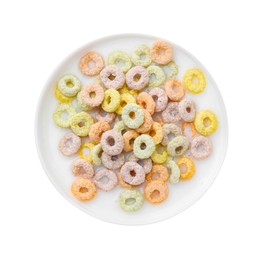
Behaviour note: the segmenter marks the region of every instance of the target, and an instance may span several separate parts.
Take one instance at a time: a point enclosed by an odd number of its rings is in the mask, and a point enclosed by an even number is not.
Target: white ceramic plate
[[[194,177],[189,181],[182,181],[176,185],[169,184],[170,195],[164,203],[157,205],[151,205],[146,200],[142,209],[134,213],[127,213],[120,209],[118,199],[121,188],[117,187],[110,192],[99,191],[96,197],[91,202],[82,202],[75,199],[70,192],[70,186],[75,177],[72,175],[70,165],[77,156],[66,157],[61,154],[58,149],[58,142],[60,137],[70,129],[61,129],[55,125],[52,119],[52,114],[58,103],[54,96],[54,89],[59,78],[66,73],[73,73],[84,83],[95,80],[81,74],[78,68],[79,60],[87,51],[92,50],[96,51],[103,55],[106,60],[109,53],[115,50],[121,50],[131,53],[136,46],[140,44],[147,44],[149,47],[155,39],[160,39],[157,37],[135,34],[125,34],[106,37],[87,44],[74,52],[63,61],[54,71],[45,85],[40,97],[36,115],[36,127],[35,132],[37,148],[42,165],[47,175],[56,188],[67,200],[80,209],[92,216],[108,222],[127,225],[136,225],[152,223],[166,219],[175,215],[181,212],[190,206],[200,198],[212,184],[216,177],[223,162],[227,148],[228,132],[227,118],[224,104],[218,88],[212,77],[198,60],[185,50],[173,43],[174,49],[174,59],[179,68],[179,72],[177,79],[182,80],[184,72],[189,68],[198,67],[204,72],[207,79],[207,86],[204,92],[198,95],[192,95],[188,94],[196,103],[198,110],[205,109],[210,109],[215,112],[219,120],[219,128],[210,138],[213,144],[213,152],[208,159],[201,161],[196,161],[197,171]]]

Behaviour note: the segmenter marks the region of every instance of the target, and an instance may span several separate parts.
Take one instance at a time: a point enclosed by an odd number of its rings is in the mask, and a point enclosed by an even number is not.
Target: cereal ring
[[[62,104],[58,104],[58,105],[55,110],[53,114],[53,119],[56,125],[60,126],[58,127],[66,128],[70,127],[70,123],[71,119],[76,113],[76,109],[69,104],[63,103]],[[66,118],[64,117],[63,116],[64,113],[67,113],[67,117]]]
[[[187,136],[194,137],[197,133],[193,122],[183,122],[181,128],[182,126],[182,131],[185,136]],[[188,134],[186,130],[188,126],[190,129],[190,133]]]
[[[87,136],[89,133],[90,128],[93,123],[93,119],[88,113],[84,112],[80,112],[71,117],[70,121],[70,125],[73,132],[79,136]]]
[[[135,130],[139,133],[144,133],[148,132],[151,128],[153,124],[153,120],[152,117],[149,112],[145,109],[143,109],[144,113],[144,121],[142,125],[138,128]]]
[[[191,143],[191,155],[196,159],[203,159],[207,158],[210,154],[212,150],[212,146],[211,141],[207,138],[203,136],[198,136],[194,138]]]
[[[168,155],[165,148],[161,145],[157,145],[156,149],[151,156],[151,158],[153,162],[158,164],[162,164],[166,162],[168,158]]]
[[[149,82],[148,87],[151,88],[158,87],[164,83],[166,77],[165,76],[164,72],[160,67],[152,65],[150,65],[147,69],[149,73]],[[153,81],[152,78],[155,77],[155,78]]]
[[[146,198],[149,202],[154,204],[163,202],[168,196],[169,191],[167,185],[164,181],[158,180],[152,180],[145,186],[144,193]]]
[[[153,122],[153,124],[149,132],[149,134],[153,139],[155,143],[155,144],[159,144],[162,141],[163,137],[163,133],[161,124],[157,122]]]
[[[189,142],[187,138],[187,137],[180,135],[169,141],[167,147],[167,151],[170,156],[180,156],[184,154],[187,150],[189,146]]]
[[[144,200],[143,196],[140,191],[136,190],[126,189],[127,190],[123,190],[120,194],[119,200],[120,206],[123,210],[129,212],[133,212],[138,210],[143,207],[144,201]]]
[[[105,95],[104,100],[102,104],[102,109],[107,112],[113,112],[117,110],[120,105],[120,95],[118,91],[114,89],[109,89],[105,91]]]
[[[121,171],[121,176],[124,182],[129,184],[132,185],[138,185],[142,184],[145,180],[145,173],[142,166],[135,162],[129,161],[130,162],[126,162],[121,168],[120,173]]]
[[[102,145],[98,144],[94,146],[91,153],[91,157],[94,164],[98,166],[101,165],[102,161],[101,159],[101,155],[103,151],[101,146]]]
[[[63,95],[68,97],[72,97],[76,96],[76,95],[81,89],[81,83],[79,79],[75,76],[70,74],[67,74],[60,79],[58,83],[58,87],[60,91]]]
[[[195,118],[194,124],[196,129],[201,135],[208,136],[212,134],[217,130],[218,126],[218,121],[216,116],[212,111],[208,110],[203,110],[199,112],[198,112]]]
[[[138,95],[138,91],[136,90],[131,90],[133,89],[129,90],[126,85],[125,83],[123,87],[119,89],[120,94],[126,94],[124,93],[129,94],[131,94],[133,96],[137,96]]]
[[[182,100],[181,100],[179,104],[179,113],[182,119],[187,122],[192,122],[194,120],[196,112],[195,104],[194,103],[191,99],[186,98]]]
[[[161,165],[153,165],[151,172],[146,175],[146,180],[149,181],[156,180],[160,180],[165,182],[169,179],[169,175],[168,171],[166,167]]]
[[[76,101],[77,99],[77,105],[81,110],[85,111],[89,111],[93,109],[93,108],[83,103],[85,102],[82,101],[81,90],[77,95]]]
[[[128,71],[126,75],[126,83],[128,87],[128,88],[136,90],[141,90],[147,86],[149,81],[149,72],[144,67],[140,66],[135,66]]]
[[[93,165],[89,162],[83,159],[77,159],[73,162],[72,167],[72,171],[74,175],[80,177],[89,179],[93,177],[94,176],[94,172]]]
[[[95,185],[91,180],[83,178],[79,178],[73,181],[71,188],[71,191],[75,198],[76,198],[83,201],[88,201],[94,198],[97,192],[96,186]]]
[[[78,154],[79,152],[79,156],[80,158],[85,160],[89,162],[92,162],[92,151],[95,146],[94,144],[89,142],[86,142],[82,144],[80,148]],[[89,152],[86,156],[84,153],[84,149],[88,149],[89,151]]]
[[[128,71],[131,68],[132,64],[130,58],[128,54],[122,51],[115,51],[111,53],[108,58],[108,65],[115,65],[119,67],[124,73]],[[122,64],[124,65],[119,65],[120,62],[124,63]]]
[[[135,139],[133,147],[133,151],[135,156],[140,159],[145,159],[150,157],[155,150],[155,143],[153,139],[153,138],[146,134],[143,134],[141,135]]]
[[[155,103],[152,97],[152,96],[145,92],[141,92],[136,98],[136,102],[141,108],[145,109],[152,115],[154,113],[155,107]]]
[[[183,81],[185,88],[189,91],[194,94],[198,94],[202,92],[203,92],[206,87],[206,79],[203,73],[200,69],[194,68],[195,69],[190,69],[185,72]]]
[[[64,155],[69,156],[75,154],[79,149],[81,145],[81,138],[73,133],[72,132],[68,132],[60,139],[59,144],[59,149]]]
[[[117,184],[118,180],[116,175],[113,171],[103,168],[96,172],[94,179],[94,182],[98,188],[104,191],[109,191],[113,189]],[[103,181],[103,179],[107,179],[107,182]]]
[[[135,129],[142,125],[144,121],[144,112],[139,105],[130,103],[132,104],[128,104],[123,108],[122,113],[122,119],[125,125],[130,128]]]
[[[168,146],[167,145],[169,141],[169,138],[170,134],[173,134],[174,136],[175,137],[182,134],[181,130],[177,125],[173,124],[164,124],[162,127],[163,134],[163,138],[162,143],[164,146]]]
[[[183,180],[185,180],[189,179],[195,174],[196,170],[195,163],[189,158],[185,156],[181,156],[177,161],[177,164],[181,172],[180,174],[180,178]],[[182,167],[183,165],[185,169],[183,172]]]
[[[101,109],[99,109],[99,110],[94,117],[96,119],[94,120],[100,121],[98,122],[104,121],[110,124],[113,122],[116,116],[115,113],[108,113]]]
[[[124,164],[125,158],[125,157],[123,153],[116,155],[112,156],[107,154],[108,153],[103,152],[101,158],[103,166],[111,170],[114,170],[119,168]]]
[[[144,45],[138,45],[134,50],[134,51],[131,56],[131,59],[135,66],[141,66],[145,67],[149,66],[152,62],[150,54],[150,50],[148,46]]]
[[[100,143],[102,147],[103,151],[110,155],[117,155],[121,153],[123,149],[124,145],[124,143],[122,135],[118,132],[114,130],[110,130],[103,133]]]
[[[119,115],[123,114],[122,113],[122,111],[123,107],[127,105],[128,104],[132,103],[136,103],[134,96],[128,93],[124,93],[120,95],[120,104],[118,108],[115,112]]]
[[[124,144],[124,150],[125,152],[129,152],[133,150],[133,146],[134,140],[140,135],[134,130],[131,130],[127,131],[127,132],[123,134]]]
[[[169,179],[169,181],[171,184],[175,184],[179,182],[180,176],[180,170],[177,164],[172,160],[168,160],[167,162],[167,166],[170,171],[171,171]]]
[[[81,100],[83,103],[84,104],[91,107],[95,107],[99,106],[102,102],[104,98],[104,90],[102,86],[100,84],[93,82],[94,83],[89,83],[85,86],[84,87],[81,92]]]
[[[102,134],[107,131],[110,130],[110,126],[107,122],[101,121],[103,122],[98,122],[92,125],[89,132],[89,137],[92,142],[96,144],[100,142]]]
[[[122,87],[124,85],[125,81],[125,76],[122,70],[116,66],[113,65],[105,67],[100,73],[100,76],[101,80],[106,88],[111,89],[118,89]]]
[[[156,40],[152,45],[150,52],[151,58],[155,63],[163,65],[168,64],[173,58],[173,49],[172,45],[167,42],[160,40]]]
[[[68,97],[62,94],[58,87],[58,85],[56,85],[55,91],[54,93],[57,100],[63,103],[69,103],[73,101],[74,97]]]
[[[167,123],[176,123],[180,121],[181,119],[179,112],[178,105],[178,103],[176,102],[169,102],[166,108],[162,113],[161,115],[164,122]]]
[[[136,162],[141,166],[142,166],[145,173],[146,174],[150,172],[152,168],[152,163],[151,159],[147,158],[149,159],[141,159],[137,158],[133,153],[129,158],[129,161]]]
[[[182,83],[175,79],[169,79],[171,80],[167,80],[164,84],[165,91],[169,99],[173,101],[180,101],[185,94],[185,91],[183,86]]]
[[[124,123],[123,121],[117,121],[119,122],[115,123],[113,130],[114,130],[122,134],[122,135],[125,134],[128,129]]]
[[[103,68],[104,66],[104,61],[102,56],[96,52],[92,51],[91,51],[87,53],[80,59],[79,67],[82,73],[87,76],[93,76],[98,75]],[[94,63],[93,66],[90,66],[91,63]]]
[[[123,180],[121,176],[121,174],[122,173],[118,172],[118,180],[119,184],[121,187],[130,189],[134,187],[133,185],[128,184],[125,182]]]
[[[175,63],[175,62],[172,61],[166,65],[162,66],[162,67],[164,70],[166,77],[166,79],[170,79],[177,75],[178,73],[178,67]]]
[[[164,110],[167,106],[168,102],[168,98],[167,95],[163,89],[157,87],[150,90],[149,94],[153,99],[155,103],[155,112],[160,112]]]

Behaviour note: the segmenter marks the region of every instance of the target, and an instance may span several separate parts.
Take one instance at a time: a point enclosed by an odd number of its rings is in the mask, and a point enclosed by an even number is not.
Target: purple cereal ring
[[[102,109],[100,109],[96,114],[94,117],[95,120],[99,122],[105,121],[106,122],[110,124],[113,122],[116,116],[116,114],[114,113],[108,113],[106,112]]]
[[[190,152],[191,150],[191,155],[196,159],[203,159],[207,158],[210,154],[212,150],[212,146],[211,141],[207,138],[203,136],[198,136],[194,138],[193,139],[191,143],[191,147]]]
[[[84,104],[90,107],[95,107],[99,106],[102,102],[104,98],[104,90],[102,86],[98,83],[94,82],[95,83],[89,83],[83,87],[83,88],[80,95],[81,95],[81,100],[83,103]]]
[[[149,81],[149,72],[144,67],[140,66],[135,66],[128,71],[126,75],[126,83],[128,87],[128,88],[136,90],[141,90],[146,87]]]
[[[142,184],[145,180],[145,173],[143,167],[138,164],[138,163],[129,161],[131,162],[126,162],[121,168],[121,177],[125,183],[127,183],[133,185],[138,185]]]
[[[83,159],[77,159],[73,162],[72,167],[72,171],[74,175],[80,177],[89,179],[93,177],[94,175],[94,171],[93,167],[91,163]]]
[[[125,76],[122,70],[118,67],[114,65],[111,65],[106,67],[100,72],[100,76],[101,80],[105,86],[105,87],[109,89],[113,88],[114,89],[118,89],[122,87],[124,85],[125,81]]]
[[[181,119],[179,112],[178,105],[178,103],[176,102],[169,102],[166,108],[162,113],[161,115],[164,122],[167,123],[176,123],[180,121]]]
[[[193,122],[196,114],[196,110],[194,102],[190,99],[186,98],[179,102],[179,113],[182,119],[187,122]]]
[[[155,112],[160,112],[166,109],[168,102],[168,97],[165,91],[162,89],[158,87],[154,88],[149,92],[149,95],[151,95],[155,103]]]
[[[101,158],[103,166],[111,170],[114,170],[119,168],[124,164],[125,158],[124,154],[122,153],[121,153],[117,155],[108,155],[107,153],[103,152]]]
[[[64,155],[69,156],[75,154],[79,149],[81,145],[81,138],[73,133],[71,132],[67,133],[61,138],[61,139],[59,143],[59,149]]]
[[[116,185],[118,181],[116,174],[112,171],[105,168],[103,168],[96,172],[95,176],[93,180],[94,180],[94,182],[98,188],[105,191],[109,191],[113,189]],[[107,181],[103,181],[103,177],[105,179],[106,177]]]
[[[103,133],[102,136],[100,143],[104,152],[110,155],[117,155],[121,153],[123,149],[124,145],[124,142],[122,134],[114,130],[110,130]]]
[[[150,172],[152,168],[152,160],[150,158],[146,159],[140,159],[135,156],[136,155],[132,155],[129,157],[129,161],[138,163],[141,167],[142,166],[145,173],[146,174]]]

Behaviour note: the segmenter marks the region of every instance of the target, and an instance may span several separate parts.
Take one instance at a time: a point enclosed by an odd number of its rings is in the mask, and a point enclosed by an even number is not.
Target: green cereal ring
[[[155,143],[153,139],[153,138],[146,134],[143,134],[141,135],[135,139],[133,147],[133,151],[135,156],[140,159],[144,159],[148,158],[152,155],[155,150]]]
[[[70,120],[70,125],[72,130],[76,135],[81,136],[87,136],[89,133],[90,128],[93,123],[93,119],[88,113],[84,112],[82,112],[75,114]]]
[[[171,184],[175,184],[179,182],[180,174],[180,170],[177,164],[173,160],[169,159],[167,162],[167,166],[171,173],[169,179],[169,180]]]
[[[141,66],[145,67],[149,66],[152,62],[150,54],[150,48],[147,46],[143,44],[144,45],[140,45],[135,48],[134,51],[131,56],[131,59],[135,66]],[[141,58],[144,56],[144,59]]]
[[[170,141],[167,146],[167,151],[170,156],[180,156],[184,154],[187,150],[189,146],[189,142],[186,136],[179,135]]]
[[[132,64],[130,58],[128,54],[122,51],[115,51],[111,53],[108,58],[108,65],[115,65],[119,67],[123,72],[126,72],[131,68]],[[122,62],[123,64],[124,65],[119,65],[119,62]]]
[[[162,146],[162,145],[158,145],[157,144],[156,149],[151,156],[151,158],[153,162],[158,164],[162,164],[166,162],[168,158],[168,155],[166,151],[165,147]],[[160,151],[161,149],[161,153]]]
[[[58,83],[58,87],[62,94],[68,97],[72,97],[77,95],[76,94],[81,90],[81,83],[79,79],[75,76],[70,74],[67,74],[60,79]]]
[[[63,103],[62,104],[58,104],[58,105],[53,114],[53,119],[54,121],[59,127],[66,128],[70,127],[70,120],[72,116],[76,114],[76,109],[69,104]],[[66,118],[63,117],[63,113],[67,113],[68,114]]]
[[[102,144],[98,144],[93,147],[91,155],[93,163],[98,166],[102,164],[102,162],[100,156],[101,152],[103,151],[101,145]]]
[[[76,101],[77,99],[77,105],[80,109],[84,111],[88,111],[92,110],[92,107],[89,106],[83,103],[81,97],[81,93],[80,91],[77,95]]]
[[[124,93],[120,95],[120,104],[118,108],[115,112],[119,115],[123,114],[122,113],[123,107],[128,104],[132,103],[136,103],[136,101],[133,95],[132,95],[128,93]]]
[[[129,212],[133,212],[138,210],[143,206],[144,202],[144,198],[140,191],[132,189],[124,189],[120,194],[119,200],[120,204],[120,207],[125,211]]]
[[[116,123],[115,124],[113,129],[122,134],[123,134],[128,130],[126,126],[123,121],[120,121]]]
[[[132,104],[128,104],[123,108],[122,113],[122,120],[123,120],[125,125],[130,128],[133,129],[135,129],[142,125],[144,121],[144,112],[142,108],[139,105],[131,103]]]
[[[105,91],[105,96],[102,105],[102,109],[107,112],[113,112],[118,109],[118,108],[120,104],[120,94],[117,90],[113,89],[109,89]]]
[[[164,70],[166,77],[166,79],[170,79],[177,75],[179,70],[178,71],[178,66],[179,65],[175,64],[176,63],[172,61],[166,65],[163,65],[162,68]]]
[[[150,80],[148,86],[150,88],[158,87],[158,86],[162,85],[166,78],[164,71],[159,67],[154,65],[152,65],[148,67],[147,70],[148,71],[150,76]],[[156,76],[155,77],[155,80],[152,80],[152,75]]]

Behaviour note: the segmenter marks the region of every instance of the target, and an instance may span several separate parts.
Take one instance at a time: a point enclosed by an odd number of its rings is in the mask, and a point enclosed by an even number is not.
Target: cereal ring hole
[[[163,152],[162,146],[161,148],[160,146],[157,150],[158,155],[159,154],[162,154]]]
[[[80,187],[79,190],[80,193],[87,193],[88,192],[88,188],[84,187]]]
[[[131,111],[129,114],[129,116],[131,119],[135,119],[135,112]]]
[[[158,96],[157,95],[153,95],[152,97],[155,103],[158,101]]]
[[[186,107],[186,112],[189,113],[191,112],[191,108],[190,107]]]
[[[70,79],[66,81],[66,83],[67,87],[68,87],[72,88],[74,85],[73,81]]]
[[[187,169],[186,165],[185,164],[181,164],[179,168],[182,174],[186,173]]]
[[[112,81],[117,77],[115,75],[111,74],[110,74],[108,78],[108,79]]]
[[[129,141],[129,145],[132,146],[133,146],[135,139],[136,138],[131,138]]]
[[[143,143],[140,145],[141,150],[145,150],[147,146],[145,145],[147,144]]]
[[[114,146],[115,145],[115,141],[113,137],[108,137],[107,142],[110,146]]]
[[[198,80],[197,76],[193,75],[192,78],[192,83],[194,84],[198,84],[199,80]]]
[[[109,96],[107,96],[106,101],[109,105],[111,102],[111,97]]]
[[[140,166],[144,167],[144,161],[140,160],[137,161],[137,162]]]
[[[109,178],[107,176],[103,176],[103,177],[99,179],[100,182],[106,184],[109,182]]]
[[[128,104],[126,103],[128,102],[123,101],[121,101],[120,106],[123,107]]]
[[[84,127],[85,123],[82,121],[78,123],[78,126],[81,127],[79,128]]]
[[[115,65],[119,66],[117,67],[121,67],[125,66],[125,64],[123,60],[117,59]]]
[[[156,131],[152,130],[151,130],[149,134],[152,138],[153,137],[156,135]]]
[[[140,60],[145,60],[147,58],[145,53],[141,53],[139,57],[140,57]]]
[[[128,205],[133,205],[136,201],[136,199],[134,198],[129,198],[125,200],[125,204]]]
[[[133,80],[137,82],[141,79],[141,75],[140,74],[136,74],[133,78]]]
[[[96,96],[96,95],[95,91],[91,91],[89,94],[90,99],[91,98],[95,98]]]
[[[116,155],[112,156],[111,155],[111,159],[112,161],[116,161],[118,158],[118,156]]]
[[[152,179],[158,179],[160,175],[160,174],[155,172],[155,173],[152,174]]]
[[[63,119],[67,119],[69,115],[70,114],[66,111],[64,111],[61,113],[61,116]]]
[[[160,191],[156,189],[155,190],[154,189],[150,195],[150,198],[153,199],[158,198],[160,195]]]
[[[150,76],[150,82],[153,82],[157,80],[157,78],[155,74],[153,72]]]
[[[91,152],[89,148],[85,147],[86,148],[83,148],[82,152],[84,156],[86,156],[90,155]]]
[[[203,119],[203,123],[205,127],[211,126],[210,125],[211,123],[211,119],[208,117],[207,117]]]
[[[96,64],[93,60],[90,60],[87,64],[87,65],[89,68],[93,68],[97,65]]]
[[[136,176],[136,172],[133,170],[131,170],[130,173],[131,176],[134,177]]]
[[[183,149],[183,146],[179,146],[177,147],[176,147],[175,151],[176,153],[180,153]]]

